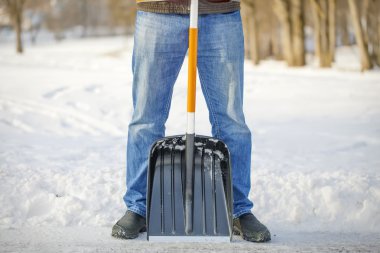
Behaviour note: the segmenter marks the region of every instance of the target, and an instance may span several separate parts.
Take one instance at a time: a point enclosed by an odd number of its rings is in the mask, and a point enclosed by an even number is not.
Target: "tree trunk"
[[[361,65],[362,71],[367,70],[372,68],[372,63],[371,63],[368,51],[368,46],[364,38],[363,32],[360,20],[359,13],[355,0],[348,0],[350,12],[351,12],[352,20],[353,25],[355,34],[356,41],[359,48],[360,53],[361,57]]]
[[[291,38],[292,40],[291,31],[291,27],[289,15],[289,10],[288,6],[289,4],[287,0],[276,0],[274,8],[276,8],[274,10],[282,24],[282,37],[283,51],[284,57],[289,67],[294,65],[293,52],[292,43]]]
[[[369,0],[361,0],[362,4],[361,10],[362,10],[361,18],[362,16],[363,18],[361,21],[362,28],[365,44],[366,42],[368,46],[369,44],[369,10],[370,4]],[[360,17],[360,12],[359,15]]]
[[[17,11],[14,15],[14,24],[16,32],[16,49],[17,53],[23,53],[22,35],[22,11]]]
[[[324,15],[322,15],[321,20],[321,30],[320,28],[321,35],[320,33],[321,41],[321,50],[320,67],[331,67],[330,55],[329,50],[329,24],[328,15],[325,14],[329,13],[325,10],[328,10],[328,5],[327,0],[320,0],[322,10],[324,11]]]
[[[244,40],[244,50],[245,56],[248,60],[250,58],[250,54],[249,39],[248,41],[250,31],[249,31],[248,27],[249,23],[249,17],[244,11],[243,13],[243,8],[242,11],[242,22],[243,26]]]
[[[272,25],[271,23],[271,28],[270,45],[271,53],[277,61],[278,60],[283,60],[283,57],[279,41],[278,37],[279,37],[278,27],[276,23],[277,21],[273,19],[271,19]]]
[[[377,65],[380,66],[380,15],[377,15],[376,22],[377,26],[376,24],[375,33],[377,33],[377,39],[374,46],[375,50],[376,58]],[[377,14],[379,10],[380,12],[380,3],[378,2],[377,1],[376,10],[376,12]]]
[[[293,56],[293,66],[304,66],[305,64],[305,60],[304,39],[304,30],[303,32],[304,25],[303,14],[302,16],[303,10],[303,1],[301,0],[291,0],[291,14],[292,34]]]
[[[366,19],[364,34],[368,35],[365,40],[368,44],[368,51],[370,58],[371,62],[379,66],[380,66],[379,57],[379,47],[380,35],[379,33],[380,17],[379,13],[380,9],[380,1],[371,1],[367,0],[363,2],[362,11],[363,15],[363,19]]]
[[[342,39],[342,45],[346,46],[350,46],[352,44],[350,39],[349,30],[348,13],[344,12],[343,17],[343,23],[341,27],[341,29],[342,35],[341,33]]]
[[[334,57],[335,47],[335,5],[330,2],[334,0],[311,0],[312,6],[312,10],[314,25],[315,46],[316,50],[316,55],[319,59],[319,67],[331,67],[332,61]],[[332,21],[330,20],[330,16],[334,16]],[[334,15],[330,14],[331,11]],[[329,9],[332,8],[332,10]]]
[[[321,53],[321,36],[320,38],[321,33],[320,16],[319,9],[320,7],[318,3],[314,0],[313,2],[312,0],[312,12],[314,27],[314,46],[315,56],[317,59],[321,59],[322,58]]]
[[[260,61],[259,49],[258,36],[258,32],[257,17],[256,19],[254,12],[253,14],[254,15],[249,18],[249,25],[248,27],[250,31],[249,35],[250,35],[249,39],[250,47],[251,52],[250,50],[251,59],[254,65],[258,65]]]
[[[252,1],[243,1],[243,3],[245,7],[245,13],[247,18],[246,22],[246,27],[248,38],[247,40],[249,49],[249,54],[250,58],[254,65],[258,65],[260,61],[259,49],[258,28],[258,23],[255,11],[255,3]]]
[[[14,30],[16,33],[16,52],[21,54],[23,52],[22,35],[22,23],[23,7],[25,0],[8,0],[6,1],[5,1],[9,14],[12,20]]]
[[[336,0],[328,0],[329,18],[329,61],[332,62],[335,60],[335,56],[336,38]]]

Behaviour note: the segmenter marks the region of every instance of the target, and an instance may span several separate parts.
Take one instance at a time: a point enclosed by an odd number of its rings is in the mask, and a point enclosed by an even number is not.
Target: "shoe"
[[[123,217],[113,226],[112,231],[112,236],[117,238],[126,239],[132,239],[137,238],[140,232],[145,232],[146,230],[146,222],[145,218],[131,211],[127,211]]]
[[[266,242],[271,240],[271,235],[269,231],[266,226],[261,223],[252,213],[246,213],[248,214],[244,214],[239,217],[234,219],[233,222],[233,233],[236,235],[240,235],[242,236],[244,240],[252,242]]]

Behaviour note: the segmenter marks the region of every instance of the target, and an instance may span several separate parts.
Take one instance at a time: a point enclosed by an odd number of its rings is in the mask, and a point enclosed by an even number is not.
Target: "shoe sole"
[[[127,234],[122,227],[116,224],[115,224],[112,230],[112,234],[111,235],[116,238],[123,239],[134,239],[138,237],[139,235],[139,233],[146,232],[146,228],[144,225],[143,229],[142,227],[138,233],[131,234]],[[118,231],[113,231],[116,230]]]

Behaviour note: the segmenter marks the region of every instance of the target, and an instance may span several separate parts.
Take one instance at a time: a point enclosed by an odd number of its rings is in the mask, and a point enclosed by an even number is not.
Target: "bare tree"
[[[248,25],[250,17],[247,15],[247,11],[243,4],[242,5],[241,14],[242,18],[242,22],[244,37],[244,52],[245,58],[250,59],[249,54],[250,53],[249,46],[249,39],[248,41],[249,32]],[[245,2],[241,2],[243,3]]]
[[[292,66],[304,66],[305,64],[305,60],[304,37],[304,31],[303,8],[303,0],[291,0],[291,17],[292,33],[293,59]]]
[[[380,8],[380,0],[367,0],[362,2],[362,20],[365,20],[365,22],[362,21],[365,38],[365,40],[368,44],[368,50],[372,63],[380,66],[380,14],[379,16]]]
[[[314,52],[316,57],[319,58],[321,57],[321,25],[320,18],[323,14],[324,15],[319,4],[316,0],[311,0],[312,6],[312,11],[314,30]]]
[[[16,33],[16,52],[21,54],[23,52],[22,35],[22,29],[23,13],[23,9],[25,1],[26,0],[2,0],[2,1],[5,5],[8,13],[12,21],[13,27]]]
[[[278,17],[281,23],[282,29],[282,37],[283,49],[284,57],[289,66],[293,66],[294,62],[293,55],[292,38],[291,23],[289,13],[289,2],[286,0],[275,0],[274,11]]]
[[[336,37],[336,0],[329,0],[328,3],[328,16],[329,24],[328,22],[329,30],[329,61],[332,62],[335,60]]]
[[[301,66],[305,65],[304,33],[303,5],[303,0],[275,0],[273,9],[277,16],[281,24],[282,44],[283,53],[286,61],[289,66]]]
[[[356,1],[354,0],[348,0],[349,7],[352,18],[352,23],[354,28],[356,41],[360,52],[361,64],[362,71],[367,70],[372,68],[372,64],[369,55],[368,51],[368,47],[363,31],[362,25],[361,25],[359,13]]]
[[[319,67],[331,67],[332,62],[334,59],[336,39],[335,32],[336,31],[335,18],[336,7],[335,0],[311,0],[312,7],[312,11],[314,27],[315,54],[319,61]]]
[[[258,65],[260,61],[259,45],[258,32],[258,21],[256,13],[256,9],[255,2],[251,0],[245,0],[242,2],[245,7],[244,9],[245,11],[244,19],[245,23],[245,30],[246,34],[245,35],[247,44],[249,49],[248,51],[250,58],[252,61],[254,65]]]
[[[255,0],[242,0],[242,14],[246,48],[245,53],[256,65],[262,59],[272,55],[277,59],[284,59],[289,66],[301,66],[305,64],[305,51],[311,48],[305,48],[305,40],[314,34],[314,52],[320,67],[331,67],[335,59],[335,53],[337,45],[352,45],[355,41],[355,36],[362,55],[366,51],[371,61],[380,65],[380,0],[361,0],[359,5],[357,0],[269,0],[265,1]],[[312,26],[313,30],[304,29]],[[357,27],[362,28],[359,34]],[[362,46],[366,44],[365,51]]]
[[[373,1],[372,4],[371,9],[370,7],[371,12],[370,27],[371,29],[369,33],[371,35],[370,40],[372,42],[373,48],[373,57],[378,66],[380,66],[380,14],[379,16],[380,10],[380,1]]]
[[[336,27],[339,40],[340,38],[339,44],[341,45],[348,46],[352,45],[353,42],[350,36],[350,21],[349,23],[350,18],[350,14],[348,8],[348,4],[347,0],[337,0],[336,13]]]
[[[329,8],[328,0],[320,0],[320,6],[323,11],[323,15],[321,15],[320,22],[321,26],[320,32],[321,32],[320,36],[321,42],[320,63],[321,67],[331,67],[332,62],[330,56],[331,55],[329,49],[329,36],[330,38],[329,29],[329,25],[328,6]]]
[[[269,52],[269,56],[273,56],[276,60],[283,60],[283,53],[281,50],[281,43],[279,38],[280,36],[280,26],[278,23],[278,19],[274,17],[274,14],[272,10],[271,14],[270,19],[269,25],[270,23],[270,42],[269,44],[270,48]]]
[[[110,11],[114,26],[115,25],[120,25],[126,28],[125,31],[128,33],[132,32],[133,30],[136,14],[136,4],[135,0],[108,0],[108,7]]]

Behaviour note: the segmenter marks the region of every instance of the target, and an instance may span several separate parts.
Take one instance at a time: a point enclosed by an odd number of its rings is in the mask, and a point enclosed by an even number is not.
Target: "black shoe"
[[[252,213],[246,213],[248,214],[244,214],[239,217],[234,219],[233,224],[233,231],[235,235],[240,235],[242,236],[244,240],[252,242],[265,242],[271,240],[271,235],[269,231],[266,226],[261,223]]]
[[[113,226],[112,231],[112,236],[123,239],[132,239],[137,238],[140,232],[145,232],[146,230],[146,223],[145,218],[131,211],[127,211],[123,217]]]

